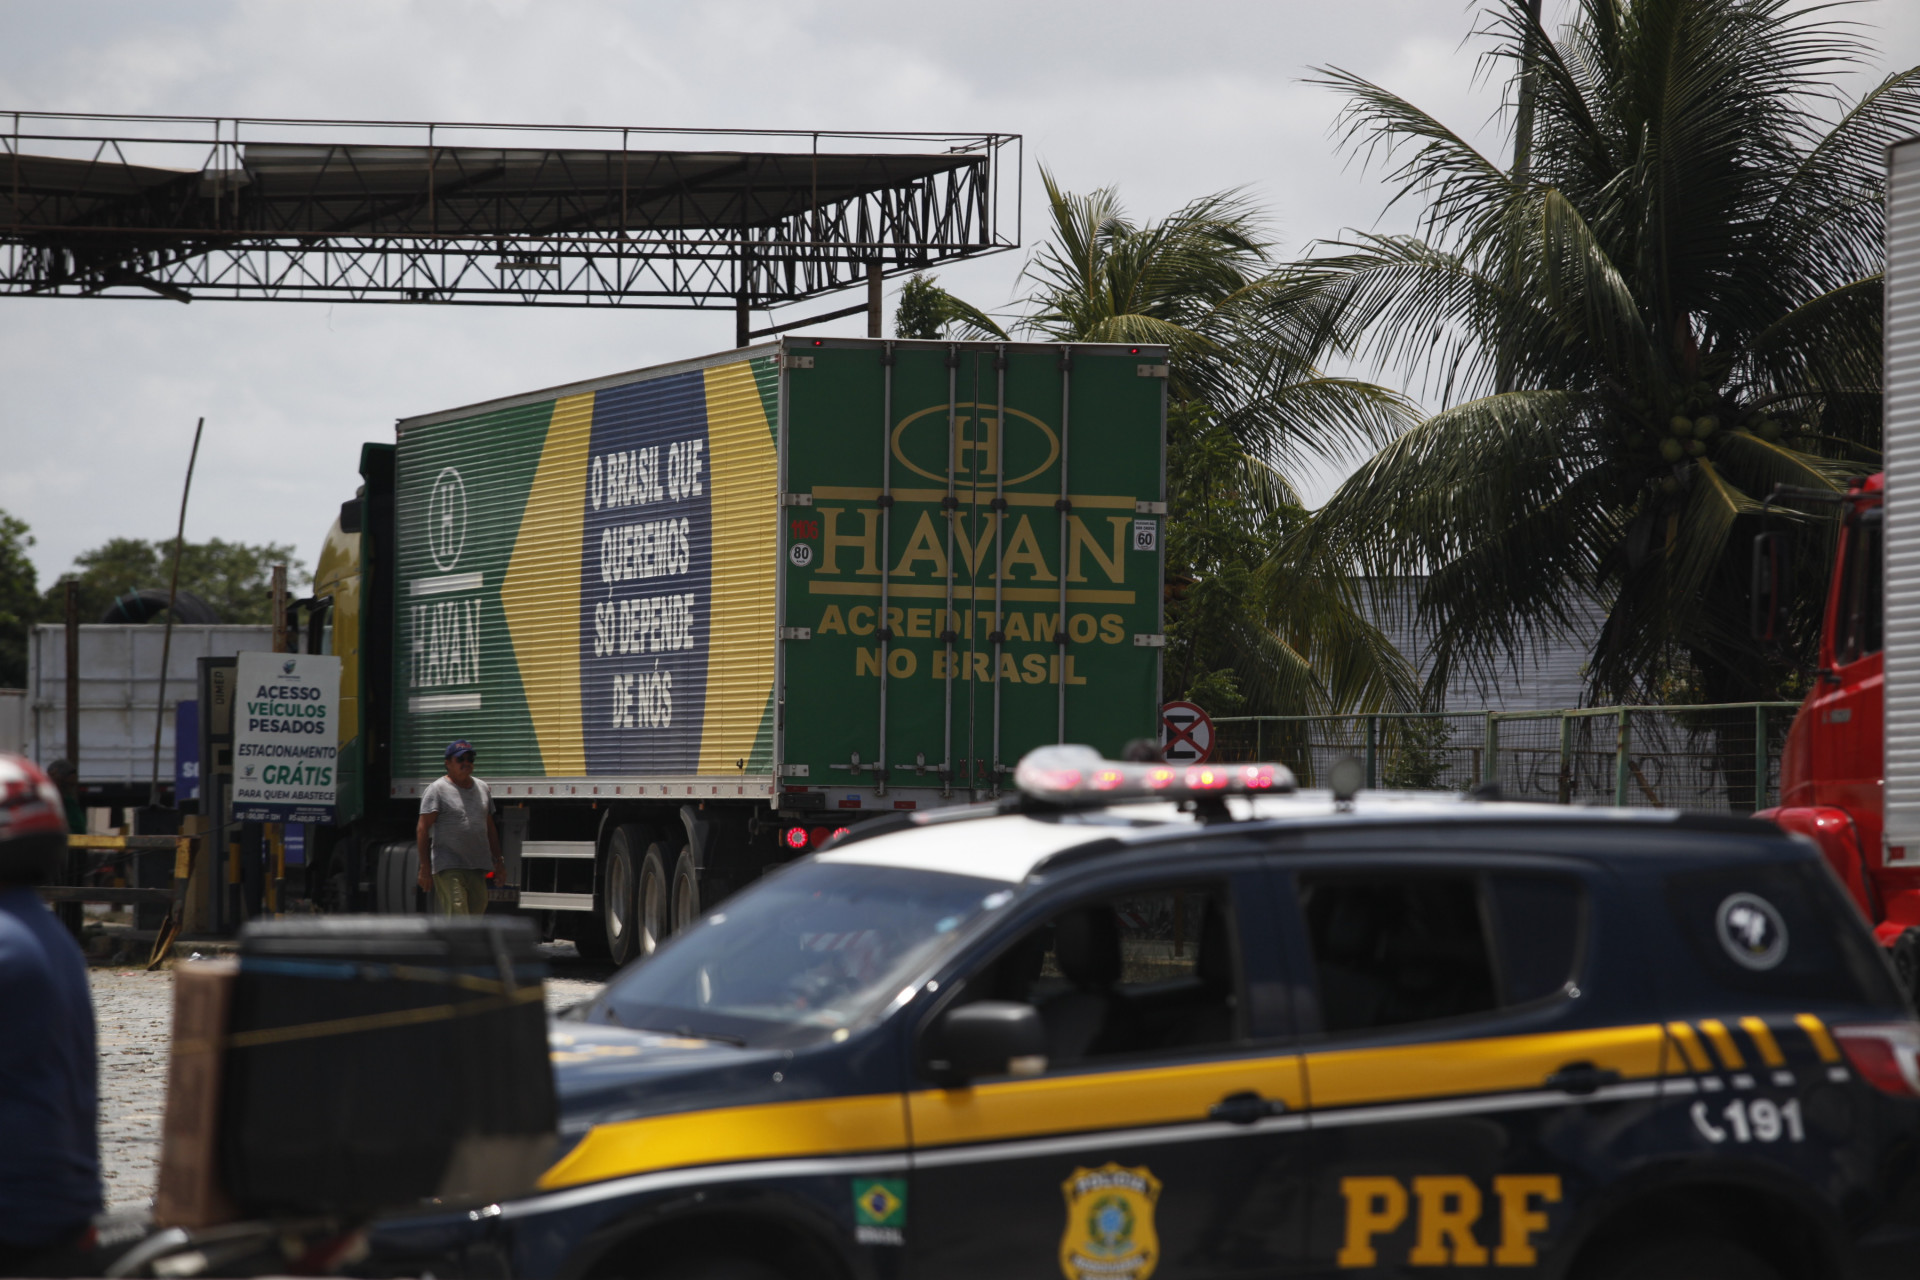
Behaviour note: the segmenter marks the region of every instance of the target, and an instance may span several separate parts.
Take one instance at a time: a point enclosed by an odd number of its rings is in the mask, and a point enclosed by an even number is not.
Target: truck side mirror
[[[1791,535],[1786,532],[1769,532],[1757,535],[1754,540],[1751,576],[1750,611],[1750,628],[1754,639],[1770,643],[1781,643],[1784,636],[1786,614],[1790,603]]]
[[[1046,1033],[1037,1010],[1031,1004],[987,1000],[952,1007],[928,1030],[925,1064],[928,1072],[946,1086],[958,1086],[980,1077],[1042,1074],[1047,1066]]]

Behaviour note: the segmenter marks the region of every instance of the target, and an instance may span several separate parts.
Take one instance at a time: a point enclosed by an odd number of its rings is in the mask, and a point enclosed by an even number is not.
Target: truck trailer
[[[1883,474],[1856,478],[1836,500],[1840,518],[1831,573],[1824,584],[1817,671],[1787,736],[1781,761],[1780,805],[1760,815],[1815,842],[1886,948],[1911,995],[1920,996],[1920,138],[1890,148],[1887,198],[1883,370]],[[1756,538],[1753,580],[1756,632],[1764,637],[1778,631],[1788,610],[1786,534],[1771,533]]]
[[[1039,744],[1084,742],[1110,755],[1158,732],[1163,626],[1166,347],[1101,344],[961,343],[788,337],[772,343],[400,420],[394,442],[363,447],[360,488],[326,537],[305,632],[343,658],[339,822],[315,841],[314,890],[339,909],[415,910],[415,814],[453,739],[470,740],[499,810],[510,883],[491,891],[497,905],[541,914],[548,932],[621,962],[644,955],[705,906],[856,821],[1001,796],[1019,756]]]

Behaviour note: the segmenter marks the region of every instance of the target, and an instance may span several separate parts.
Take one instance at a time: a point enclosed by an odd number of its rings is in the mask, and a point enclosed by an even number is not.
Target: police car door
[[[1268,887],[1250,858],[1235,864],[1188,855],[1179,876],[1134,877],[1041,903],[955,969],[949,1007],[975,999],[1012,1000],[1037,1007],[1046,1032],[1049,1059],[1037,1075],[977,1080],[964,1087],[920,1087],[908,1096],[913,1162],[905,1230],[915,1279],[1062,1276],[1072,1280],[1143,1280],[1147,1276],[1267,1276],[1295,1268],[1303,1255],[1306,1183],[1300,1063],[1290,1047]],[[921,1053],[945,1009],[936,1007],[925,1025]]]
[[[1422,853],[1288,857],[1278,861],[1280,896],[1293,899],[1300,926],[1288,932],[1314,982],[1299,1002],[1319,1033],[1303,1041],[1316,1176],[1309,1245],[1316,1273],[1455,1267],[1528,1268],[1546,1257],[1597,1182],[1629,1159],[1624,1153],[1655,1104],[1663,1038],[1648,1008],[1639,967],[1615,954],[1602,966],[1591,926],[1604,873],[1578,861],[1522,856],[1477,859],[1435,850]]]

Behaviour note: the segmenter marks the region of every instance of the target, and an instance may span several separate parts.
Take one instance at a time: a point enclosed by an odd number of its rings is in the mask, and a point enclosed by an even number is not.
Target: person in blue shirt
[[[57,1276],[79,1274],[88,1267],[93,1218],[103,1207],[97,1133],[98,1096],[95,1027],[84,954],[32,887],[54,875],[66,845],[67,824],[59,791],[39,768],[21,756],[0,754],[0,1275]]]

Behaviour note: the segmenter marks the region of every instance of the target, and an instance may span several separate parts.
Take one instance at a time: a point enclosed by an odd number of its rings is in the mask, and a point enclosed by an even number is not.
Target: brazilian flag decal
[[[906,1182],[902,1179],[853,1179],[852,1186],[855,1214],[856,1227],[904,1228],[906,1211]]]

